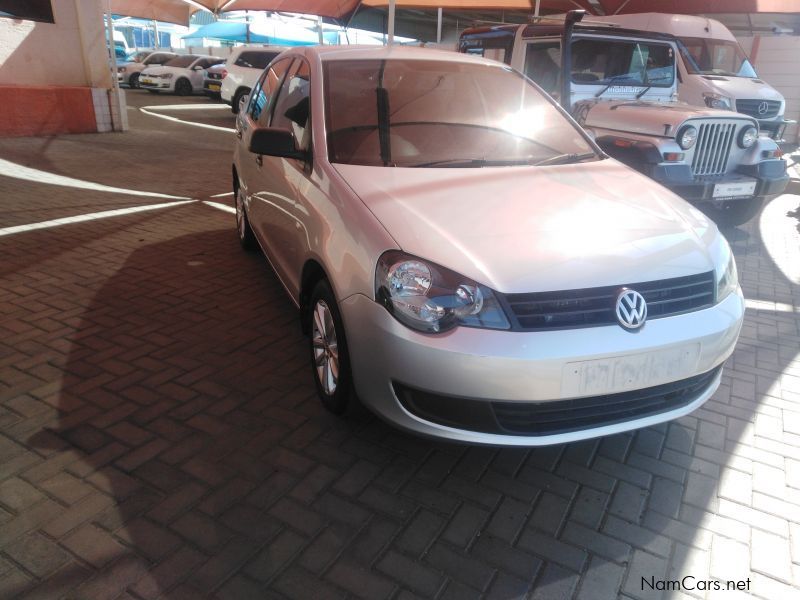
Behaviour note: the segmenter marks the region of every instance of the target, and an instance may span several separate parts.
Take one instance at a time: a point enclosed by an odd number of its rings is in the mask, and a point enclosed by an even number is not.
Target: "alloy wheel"
[[[337,337],[332,315],[328,306],[324,300],[319,299],[314,307],[312,329],[312,342],[316,372],[321,386],[327,395],[332,396],[336,391],[339,374],[339,359]]]

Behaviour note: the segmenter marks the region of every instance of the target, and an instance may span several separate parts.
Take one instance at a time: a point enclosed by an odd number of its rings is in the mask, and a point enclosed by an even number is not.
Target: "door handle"
[[[235,134],[237,138],[241,140],[243,136],[242,130],[237,128]]]
[[[255,161],[260,168],[263,164],[263,159],[262,155],[256,155]]]

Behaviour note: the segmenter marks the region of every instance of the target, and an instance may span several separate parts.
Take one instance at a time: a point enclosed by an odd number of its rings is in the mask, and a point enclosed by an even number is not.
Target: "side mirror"
[[[204,70],[204,67],[200,65],[196,65],[191,69],[194,71],[200,71]]]
[[[304,160],[307,158],[307,152],[297,149],[294,135],[292,131],[278,128],[266,127],[253,129],[250,140],[249,151],[256,154],[263,155]]]

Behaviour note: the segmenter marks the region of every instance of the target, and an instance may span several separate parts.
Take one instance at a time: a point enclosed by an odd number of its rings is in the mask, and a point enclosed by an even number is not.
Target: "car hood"
[[[701,213],[663,187],[611,159],[590,163],[545,167],[453,168],[387,168],[337,164],[333,165],[404,251],[452,269],[498,291],[506,293],[572,289],[631,283],[695,274],[713,269],[714,246],[722,243],[715,225]]]
[[[739,118],[752,122],[751,118],[731,111],[691,106],[681,102],[666,104],[661,104],[642,101],[588,100],[577,103],[573,112],[584,127],[595,129],[604,129],[652,136],[673,138],[682,124],[689,119],[717,118],[732,119]]]
[[[709,88],[718,93],[736,99],[752,99],[782,101],[784,100],[782,95],[763,80],[744,77],[740,77],[720,76],[716,75],[710,76],[703,75],[702,78],[706,83]]]

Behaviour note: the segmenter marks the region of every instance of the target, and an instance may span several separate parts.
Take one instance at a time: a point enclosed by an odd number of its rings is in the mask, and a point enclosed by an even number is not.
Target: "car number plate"
[[[220,84],[209,84],[208,87],[209,90],[215,91],[219,91],[221,87]]]
[[[141,82],[145,84],[152,84],[153,82],[152,80],[147,78],[143,78],[142,80],[141,78]]]
[[[744,182],[721,183],[714,185],[713,198],[751,196],[755,193],[756,181],[742,181]]]
[[[562,397],[593,396],[614,393],[650,387],[686,378],[694,374],[700,353],[700,344],[696,343],[679,347],[633,355],[569,363],[564,368],[562,383]]]

